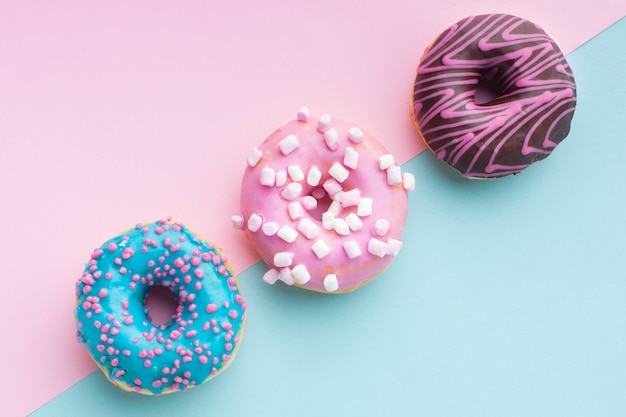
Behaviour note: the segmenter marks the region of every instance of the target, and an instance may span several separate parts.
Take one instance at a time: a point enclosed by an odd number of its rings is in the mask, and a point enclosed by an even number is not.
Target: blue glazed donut
[[[180,224],[169,219],[141,225],[109,240],[93,252],[84,272],[76,285],[76,320],[78,340],[83,343],[98,366],[111,382],[123,389],[149,395],[177,392],[199,385],[225,369],[232,361],[239,347],[246,322],[246,305],[240,293],[236,277],[221,250]],[[172,321],[156,327],[150,320],[145,303],[147,293],[155,286],[167,287],[174,293],[179,304]]]

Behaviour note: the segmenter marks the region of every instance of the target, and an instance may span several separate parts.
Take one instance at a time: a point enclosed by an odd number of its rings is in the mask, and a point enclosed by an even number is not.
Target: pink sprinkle
[[[103,326],[102,327],[101,331],[104,333],[108,332],[110,328],[110,323],[109,325],[108,323]]]
[[[152,382],[152,386],[155,387],[159,387],[163,384],[162,383],[160,379],[159,380],[155,380]]]
[[[183,279],[185,283],[189,284],[190,282],[191,284],[192,279],[190,275],[185,275]]]
[[[202,270],[200,269],[196,269],[195,268],[194,273],[197,278],[202,278],[204,275]]]
[[[238,317],[238,312],[235,310],[230,310],[229,314],[228,314],[230,318],[234,319]]]
[[[179,258],[177,258],[174,262],[174,266],[178,268],[182,268],[180,267],[184,266],[184,262],[183,259]]]
[[[225,346],[225,350],[229,351],[232,350],[233,346],[231,343],[226,343]]]
[[[206,252],[202,254],[202,260],[206,262],[207,262],[211,259],[211,255],[207,252]]]
[[[111,360],[111,365],[114,366],[114,367],[118,365],[119,361],[117,358],[115,358]]]
[[[85,285],[82,289],[83,294],[88,294],[90,292],[91,288],[91,286],[89,285]]]
[[[125,350],[122,351],[122,354],[126,356],[130,356],[131,354],[130,350],[125,349]]]
[[[95,281],[91,275],[89,274],[85,274],[81,279],[82,282],[88,285],[93,285]]]
[[[171,240],[170,238],[166,238],[163,243],[165,247],[169,247],[171,244]]]
[[[133,324],[133,320],[132,316],[129,316],[125,318],[124,322],[126,325],[130,325]]]
[[[196,282],[195,285],[195,289],[199,291],[200,290],[202,289],[202,284],[200,282]]]
[[[166,374],[166,375],[170,373],[170,369],[167,367],[163,367],[162,370],[163,373]]]
[[[190,362],[193,359],[189,356],[184,356],[182,359],[183,362],[186,363]]]
[[[232,327],[231,323],[222,323],[221,327],[225,330],[230,330]]]
[[[203,331],[207,331],[210,327],[210,324],[207,322],[205,322],[202,328]]]
[[[134,250],[131,248],[125,248],[122,254],[122,258],[126,260],[127,259],[129,259],[133,254],[134,256]]]
[[[216,357],[214,357],[212,361],[212,362],[214,365],[218,363],[218,358]]]
[[[181,246],[180,244],[176,244],[171,246],[171,250],[172,252],[176,252],[180,250]]]
[[[224,301],[223,304],[224,307],[227,308],[229,307],[229,303],[228,301]]]
[[[98,351],[103,352],[105,350],[105,346],[102,344],[98,344],[96,347]]]
[[[117,250],[117,244],[115,243],[111,243],[108,247],[109,252],[113,252]]]
[[[106,297],[108,293],[106,289],[102,288],[99,292],[98,294],[100,298],[102,298]]]
[[[180,332],[177,330],[172,330],[171,334],[170,332],[170,337],[175,340],[179,338],[180,336]]]
[[[97,249],[92,253],[91,257],[92,259],[96,259],[100,257],[103,253],[102,249]]]
[[[185,371],[183,374],[184,377],[186,378],[190,378],[191,376],[191,372],[189,371]]]
[[[152,362],[148,359],[147,358],[144,362],[144,367],[149,368],[151,366]]]
[[[185,264],[181,269],[180,267],[180,271],[184,274],[188,272],[190,270],[191,266],[187,264]]]
[[[111,335],[118,335],[119,333],[119,329],[118,329],[114,327],[114,328],[111,329],[110,332]]]
[[[93,324],[94,324],[94,327],[99,328],[101,327],[101,322],[99,320],[95,320]]]
[[[217,311],[217,305],[212,303],[208,305],[207,304],[206,311],[208,313],[213,313]]]
[[[240,304],[243,302],[243,299],[241,295],[237,294],[234,298],[237,303]]]
[[[140,358],[144,358],[147,357],[147,351],[145,350],[141,350],[138,355]]]
[[[127,300],[123,300],[121,303],[123,309],[128,309],[129,303]]]
[[[201,262],[199,257],[193,257],[191,261],[191,263],[192,265],[197,267],[198,266],[199,266]]]
[[[225,266],[221,265],[217,268],[217,272],[222,275],[226,276],[227,274],[226,275],[226,270]]]
[[[196,330],[191,330],[187,332],[186,331],[186,336],[187,338],[191,338],[196,336]]]
[[[88,310],[91,308],[92,304],[89,302],[85,301],[84,303],[83,301],[82,307],[83,305],[83,309]]]
[[[199,362],[203,364],[206,364],[208,362],[208,358],[206,356],[202,355],[198,357]]]
[[[118,378],[124,375],[126,372],[127,371],[123,370],[119,369],[121,370],[117,370],[114,375]]]

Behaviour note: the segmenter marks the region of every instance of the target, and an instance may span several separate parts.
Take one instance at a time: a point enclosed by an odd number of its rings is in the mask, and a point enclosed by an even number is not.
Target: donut
[[[241,189],[241,212],[232,217],[234,226],[242,230],[269,268],[262,279],[272,285],[279,280],[286,284],[324,293],[343,293],[352,291],[375,278],[389,266],[402,247],[402,233],[407,214],[408,200],[407,191],[414,189],[415,179],[411,173],[402,171],[391,154],[370,134],[347,122],[332,119],[328,113],[314,118],[304,106],[297,113],[297,118],[277,129],[257,148],[253,148],[248,156]]]
[[[568,134],[576,103],[576,86],[572,71],[559,47],[538,25],[518,17],[504,14],[487,14],[468,17],[451,26],[438,36],[426,50],[419,63],[413,91],[412,116],[415,126],[428,147],[438,158],[467,178],[496,178],[518,173],[532,164],[547,157]]]
[[[232,362],[239,347],[246,323],[246,304],[240,293],[235,274],[221,250],[183,225],[167,219],[147,224],[141,224],[107,241],[93,252],[81,277],[76,284],[76,301],[75,314],[78,340],[85,345],[91,357],[111,382],[124,390],[149,395],[167,394],[192,388],[210,379],[222,371]],[[145,301],[150,290],[158,286],[172,290],[179,304],[170,322],[158,326],[152,323]]]

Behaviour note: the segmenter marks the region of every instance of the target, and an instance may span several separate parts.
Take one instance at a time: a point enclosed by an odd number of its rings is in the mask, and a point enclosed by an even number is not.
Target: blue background
[[[276,284],[270,287],[260,280],[266,266],[259,263],[238,276],[249,307],[249,322],[239,355],[231,367],[216,379],[185,393],[161,397],[146,397],[119,391],[98,370],[33,413],[32,416],[117,415],[184,416],[376,416],[626,416],[626,105],[625,18],[567,56],[577,80],[579,101],[570,135],[546,161],[536,164],[519,175],[493,181],[466,181],[425,151],[402,167],[416,175],[417,189],[411,195],[403,251],[385,274],[353,294],[326,296]]]

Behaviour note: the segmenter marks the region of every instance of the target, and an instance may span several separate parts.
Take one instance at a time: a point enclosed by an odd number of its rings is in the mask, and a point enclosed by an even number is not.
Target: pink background
[[[5,223],[0,244],[4,290],[0,292],[2,380],[0,404],[10,406],[9,415],[22,415],[35,409],[96,369],[83,348],[75,342],[73,317],[74,283],[93,248],[134,223],[172,216],[216,241],[226,252],[238,272],[258,261],[242,235],[234,231],[228,217],[238,212],[239,186],[249,149],[258,144],[276,127],[295,116],[296,110],[305,103],[315,114],[324,112],[359,124],[379,138],[402,164],[423,150],[408,116],[413,74],[423,49],[440,31],[466,15],[497,11],[519,15],[542,25],[566,54],[626,14],[626,4],[621,0],[598,0],[593,9],[570,6],[571,2],[534,0],[519,3],[498,1],[399,1],[325,0],[315,2],[291,1],[85,2],[24,1],[0,4],[0,217]]]

